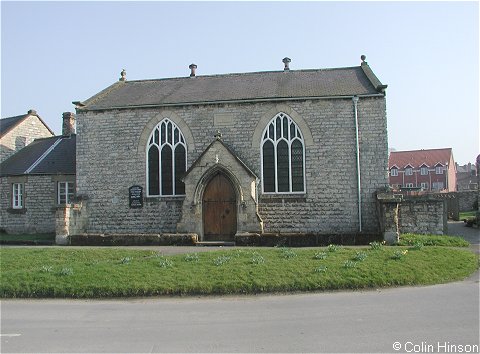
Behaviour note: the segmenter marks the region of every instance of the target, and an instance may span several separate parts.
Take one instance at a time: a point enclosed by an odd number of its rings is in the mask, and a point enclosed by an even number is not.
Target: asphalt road
[[[117,353],[182,352],[390,352],[452,352],[452,346],[463,346],[464,352],[470,348],[478,353],[479,337],[479,287],[478,273],[466,281],[425,287],[410,287],[354,292],[339,292],[287,295],[237,297],[169,298],[95,301],[69,300],[3,300],[1,304],[1,352],[113,352]],[[394,345],[401,349],[394,351]]]

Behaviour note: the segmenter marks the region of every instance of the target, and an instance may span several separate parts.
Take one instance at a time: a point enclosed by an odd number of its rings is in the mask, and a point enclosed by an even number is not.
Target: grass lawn
[[[395,286],[432,284],[464,279],[478,268],[478,257],[468,250],[439,247],[388,247],[376,243],[377,247],[351,248],[336,246],[304,249],[278,248],[244,248],[170,256],[164,256],[154,251],[111,248],[88,248],[82,249],[60,248],[0,248],[1,270],[0,297],[58,297],[81,298],[150,296],[159,295],[242,294],[339,289],[356,289]]]
[[[469,219],[471,218],[475,218],[476,216],[476,211],[469,211],[467,212],[460,212],[459,215],[459,220]]]
[[[469,247],[470,244],[464,239],[460,237],[443,235],[430,235],[408,234],[402,234],[399,238],[398,246],[411,246],[420,243],[425,246],[437,246],[460,247]]]

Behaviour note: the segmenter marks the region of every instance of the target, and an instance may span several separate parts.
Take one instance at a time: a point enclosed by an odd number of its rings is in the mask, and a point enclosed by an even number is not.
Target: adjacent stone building
[[[57,209],[64,208],[73,201],[75,194],[75,163],[76,139],[74,127],[74,113],[64,113],[63,135],[37,139],[4,161],[0,165],[0,232],[15,233],[55,233],[55,221]]]
[[[34,139],[54,136],[53,131],[48,127],[35,110],[29,110],[27,114],[0,119],[0,163],[2,162],[19,150],[31,143]]]
[[[316,235],[379,233],[379,223],[376,211],[375,192],[388,186],[388,158],[385,86],[378,80],[362,55],[362,64],[355,67],[307,70],[290,70],[288,57],[284,59],[284,70],[278,71],[202,76],[196,75],[196,65],[190,65],[191,73],[186,77],[152,80],[127,80],[124,70],[119,81],[84,102],[76,102],[77,130],[76,169],[77,203],[65,214],[58,240],[73,235],[114,234],[158,234],[195,233],[201,241],[230,241],[250,235],[298,233]]]

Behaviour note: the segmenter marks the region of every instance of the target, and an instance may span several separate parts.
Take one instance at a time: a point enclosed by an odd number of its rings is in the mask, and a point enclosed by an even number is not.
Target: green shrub
[[[316,252],[314,256],[315,259],[326,259],[327,257],[327,253],[325,252]]]
[[[231,257],[223,255],[214,259],[213,263],[217,266],[221,266],[228,262],[231,258]]]
[[[253,264],[263,264],[265,263],[265,259],[262,255],[257,252],[253,252],[251,260],[252,265]]]
[[[325,266],[320,266],[316,268],[315,268],[314,272],[317,273],[326,273],[326,272],[328,268]]]
[[[359,261],[359,262],[363,261],[367,258],[367,254],[364,252],[356,252],[355,257],[352,259],[355,261]]]
[[[408,252],[408,250],[397,250],[393,252],[392,259],[397,260],[399,260],[406,256]]]
[[[382,243],[375,241],[370,243],[369,244],[371,249],[374,250],[378,250],[380,249],[385,245],[385,241],[381,242]]]
[[[197,262],[199,261],[199,257],[197,253],[193,253],[195,254],[187,254],[185,257],[185,261],[188,262]]]
[[[295,251],[289,248],[283,247],[281,249],[281,253],[282,257],[288,259],[296,257],[297,255]]]
[[[329,252],[336,252],[339,248],[339,246],[334,244],[330,244],[327,248]]]
[[[355,268],[357,264],[356,262],[350,260],[346,260],[348,261],[345,261],[343,266],[345,267],[343,268]]]
[[[63,268],[59,271],[58,275],[63,276],[68,276],[73,275],[73,269],[71,268]]]
[[[173,267],[173,262],[170,260],[165,258],[160,260],[159,265],[162,268],[168,268]]]

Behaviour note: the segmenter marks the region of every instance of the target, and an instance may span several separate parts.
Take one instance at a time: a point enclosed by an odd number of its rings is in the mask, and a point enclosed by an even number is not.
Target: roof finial
[[[126,81],[126,70],[124,69],[122,69],[121,74],[121,79],[120,77],[119,81]]]
[[[217,130],[216,134],[213,136],[217,139],[215,140],[221,140],[222,136],[222,135],[220,131],[221,130]]]
[[[364,60],[366,60],[366,56],[365,55],[361,55],[362,64],[366,64],[368,63]]]
[[[282,61],[284,64],[285,65],[284,68],[285,71],[290,70],[289,65],[289,64],[291,61],[291,59],[287,57],[285,57]]]

